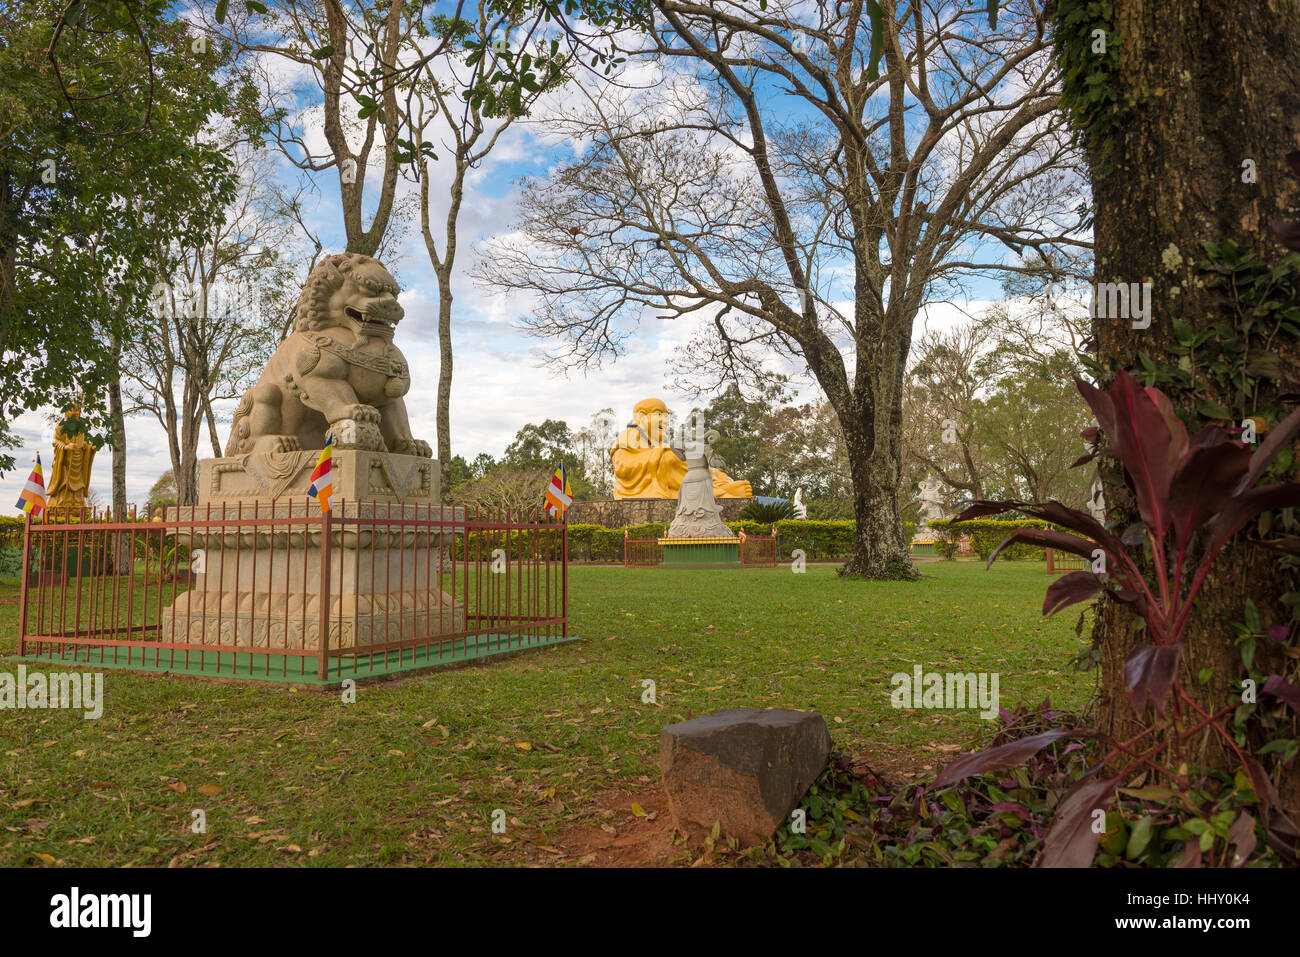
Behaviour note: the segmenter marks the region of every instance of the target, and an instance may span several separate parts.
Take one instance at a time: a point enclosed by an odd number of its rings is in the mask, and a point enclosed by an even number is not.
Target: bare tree
[[[946,331],[928,331],[919,338],[914,349],[915,363],[909,371],[909,388],[904,400],[906,451],[951,489],[970,499],[985,499],[987,479],[994,466],[986,454],[983,431],[979,426],[980,395],[996,380],[999,370],[987,330],[976,323],[962,323]]]
[[[425,247],[438,284],[438,333],[440,356],[436,412],[436,426],[442,488],[451,488],[450,402],[453,371],[451,324],[454,294],[452,282],[459,241],[458,228],[467,175],[489,155],[503,133],[534,104],[537,98],[564,80],[562,73],[537,83],[516,102],[497,101],[492,111],[470,97],[457,95],[463,90],[479,89],[501,70],[508,35],[515,23],[490,0],[479,0],[475,19],[460,24],[473,45],[457,44],[436,61],[440,69],[430,76],[416,79],[406,100],[406,120],[415,143],[432,145],[425,137],[440,134],[450,167],[445,216],[435,231],[431,204],[430,149],[416,152],[420,183],[420,225]]]
[[[739,0],[652,0],[655,28],[639,55],[682,70],[645,95],[612,86],[587,91],[586,103],[555,118],[556,130],[586,147],[579,158],[521,190],[520,239],[498,242],[480,278],[501,288],[539,295],[530,324],[535,333],[568,343],[556,361],[586,365],[619,353],[648,309],[668,319],[699,313],[711,319],[710,340],[693,344],[692,364],[749,383],[773,351],[802,361],[833,407],[843,432],[852,474],[858,538],[845,574],[914,578],[899,509],[902,401],[913,320],[933,290],[976,275],[1025,270],[1015,257],[1081,247],[1076,158],[1057,108],[1058,78],[1048,50],[1047,19],[1040,0],[1014,0],[1001,10],[998,32],[990,32],[982,11],[951,4],[882,1],[882,28],[872,31],[867,0],[769,3],[765,12]],[[884,52],[878,77],[870,69],[872,32]]]

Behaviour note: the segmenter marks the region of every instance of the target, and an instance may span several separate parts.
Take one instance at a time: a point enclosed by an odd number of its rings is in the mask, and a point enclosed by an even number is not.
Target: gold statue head
[[[653,443],[657,445],[662,444],[666,441],[666,436],[669,413],[668,407],[660,398],[648,398],[640,401],[633,407],[634,421],[647,433]]]

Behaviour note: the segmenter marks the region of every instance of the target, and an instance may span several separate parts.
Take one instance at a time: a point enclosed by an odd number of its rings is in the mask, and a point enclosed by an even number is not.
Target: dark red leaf
[[[1066,607],[1087,600],[1103,590],[1103,584],[1097,575],[1089,571],[1080,570],[1071,572],[1057,579],[1047,588],[1043,608],[1043,615],[1050,615]]]
[[[1297,434],[1300,434],[1300,408],[1297,408],[1267,433],[1267,437],[1250,458],[1249,466],[1236,489],[1238,494],[1253,486],[1260,478],[1284,447],[1288,447]]]
[[[1044,850],[1034,865],[1038,867],[1089,867],[1093,861],[1101,835],[1094,827],[1094,811],[1103,809],[1122,776],[1106,779],[1081,782],[1063,798],[1044,840]]]
[[[1056,525],[1076,531],[1102,545],[1105,549],[1113,554],[1123,551],[1121,541],[1090,514],[1084,511],[1070,508],[1055,500],[1044,503],[1026,503],[1021,510],[1025,513]]]
[[[1300,863],[1300,855],[1296,854],[1300,847],[1300,831],[1290,817],[1275,809],[1270,812],[1266,810],[1266,837],[1269,847],[1274,850],[1285,863],[1293,865]]]
[[[1024,762],[1055,741],[1068,736],[1090,736],[1091,732],[1084,730],[1055,729],[1040,734],[1022,738],[979,752],[962,756],[946,766],[934,780],[935,787],[944,787],[970,776],[1001,770]]]
[[[1183,850],[1176,865],[1177,868],[1190,869],[1200,868],[1202,863],[1202,852],[1200,851],[1199,840],[1183,841]]]
[[[980,518],[989,515],[1015,511],[1076,532],[1102,545],[1105,550],[1117,555],[1124,550],[1120,540],[1087,512],[1069,507],[1055,500],[1044,503],[1033,503],[1016,500],[1004,500],[998,501],[980,500],[971,503],[952,520],[956,522]]]
[[[1279,675],[1271,675],[1265,682],[1262,689],[1264,693],[1277,697],[1286,702],[1292,710],[1300,714],[1300,686],[1293,685]]]
[[[1169,459],[1172,438],[1169,427],[1153,400],[1129,373],[1120,369],[1111,387],[1111,395],[1115,413],[1114,432],[1107,432],[1118,456],[1131,478],[1139,512],[1145,524],[1155,532],[1157,539],[1163,540],[1169,522],[1168,503],[1169,486],[1172,475]]]
[[[1090,407],[1102,430],[1109,436],[1113,436],[1115,425],[1115,413],[1113,401],[1111,396],[1089,383],[1081,379],[1074,379],[1076,388]]]
[[[1195,532],[1225,505],[1250,464],[1250,453],[1239,442],[1193,447],[1174,474],[1170,485],[1169,504],[1177,549],[1181,553]]]
[[[999,514],[1011,510],[1014,502],[1008,501],[974,500],[953,518],[951,522],[958,522],[981,518],[991,514]]]
[[[1238,494],[1222,509],[1209,525],[1210,537],[1202,557],[1202,564],[1212,561],[1224,544],[1248,521],[1263,511],[1300,505],[1300,483],[1285,483],[1258,487]]]
[[[1227,837],[1234,850],[1231,866],[1240,867],[1245,863],[1257,845],[1257,840],[1255,834],[1255,818],[1245,811],[1241,811],[1229,829]]]
[[[1183,645],[1179,644],[1158,646],[1145,644],[1135,648],[1126,660],[1123,669],[1126,690],[1136,713],[1140,716],[1145,713],[1148,701],[1154,705],[1157,712],[1161,717],[1165,714],[1166,700],[1177,676]]]
[[[1266,811],[1270,808],[1281,808],[1281,799],[1270,777],[1258,760],[1248,753],[1242,753],[1243,764],[1250,780],[1256,797]]]
[[[1171,473],[1176,469],[1188,448],[1189,441],[1186,427],[1178,416],[1170,399],[1159,390],[1153,387],[1146,387],[1145,392],[1154,403],[1169,430],[1170,440],[1168,457]]]
[[[1054,548],[1072,553],[1091,560],[1097,547],[1096,543],[1067,533],[1041,529],[1024,528],[1014,530],[1007,539],[1000,543],[989,557],[986,567],[990,567],[1002,550],[1008,546],[1018,541],[1041,546]],[[1108,554],[1107,558],[1109,562],[1112,557]]]
[[[1223,427],[1211,425],[1203,428],[1190,440],[1189,447],[1194,448],[1215,446],[1227,442],[1236,441]]]

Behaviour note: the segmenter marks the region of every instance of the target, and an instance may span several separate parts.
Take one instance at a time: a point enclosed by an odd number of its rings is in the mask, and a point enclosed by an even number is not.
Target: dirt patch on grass
[[[660,782],[638,790],[612,789],[601,793],[596,800],[601,824],[572,824],[554,835],[546,852],[534,847],[529,863],[542,866],[571,865],[594,867],[686,867],[710,864],[708,859],[701,860],[703,849],[690,846],[675,830],[666,795]],[[903,784],[916,777],[931,775],[937,758],[940,765],[956,755],[881,749],[848,755],[853,773],[895,785]]]
[[[571,864],[594,867],[654,867],[689,866],[694,856],[675,832],[666,796],[661,786],[657,783],[639,791],[617,789],[604,792],[597,797],[599,824],[576,824],[566,827],[553,837],[552,848],[560,853],[541,853],[534,862],[543,865]]]

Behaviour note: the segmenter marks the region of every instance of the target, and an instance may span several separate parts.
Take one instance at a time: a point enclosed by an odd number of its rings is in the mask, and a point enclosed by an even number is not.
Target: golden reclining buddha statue
[[[668,426],[669,411],[662,399],[642,399],[634,408],[634,420],[620,435],[610,453],[614,471],[614,499],[643,498],[676,499],[687,470],[687,463],[670,449]],[[749,498],[753,495],[750,482],[734,480],[719,468],[711,468],[715,498]]]

